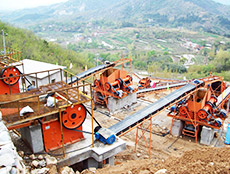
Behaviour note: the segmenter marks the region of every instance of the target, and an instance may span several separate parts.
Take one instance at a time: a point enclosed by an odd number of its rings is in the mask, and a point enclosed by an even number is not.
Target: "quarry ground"
[[[104,174],[109,173],[138,173],[143,174],[154,173],[161,169],[166,169],[168,173],[230,173],[230,165],[229,161],[230,153],[230,149],[223,142],[223,137],[219,136],[216,142],[210,147],[199,144],[199,138],[197,144],[194,139],[190,137],[174,137],[167,133],[170,129],[172,118],[168,117],[167,116],[168,111],[166,110],[153,118],[153,122],[151,140],[151,155],[149,161],[149,152],[143,137],[137,142],[137,149],[135,153],[136,128],[135,129],[121,137],[121,138],[127,142],[127,148],[124,152],[120,153],[115,156],[115,166],[109,166],[105,168],[96,170],[96,173],[100,173]],[[97,109],[94,113],[95,118],[105,127],[109,127],[140,109],[155,101],[173,91],[171,90],[167,91],[149,94],[145,94],[144,98],[139,98],[137,103],[132,108],[126,108],[110,117],[101,113],[107,112],[105,108],[99,107]],[[149,143],[150,133],[146,131],[145,136],[147,143]],[[144,128],[147,128],[150,122],[149,121],[144,124]],[[141,131],[139,128],[139,136],[141,136]],[[85,173],[92,173],[86,170]],[[219,146],[218,148],[213,146]]]

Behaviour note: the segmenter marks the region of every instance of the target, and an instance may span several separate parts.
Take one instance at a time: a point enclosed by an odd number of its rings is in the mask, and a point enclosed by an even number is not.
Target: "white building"
[[[65,66],[61,66],[43,62],[27,59],[25,59],[21,61],[23,63],[23,67],[21,66],[16,67],[22,72],[20,73],[29,74],[25,76],[28,80],[28,81],[26,79],[26,87],[28,87],[30,83],[28,82],[29,80],[33,86],[37,87],[51,83],[55,83],[56,82],[61,81],[61,73],[64,81],[64,72],[59,69],[63,69],[62,70],[66,68]],[[38,73],[38,72],[42,72],[43,73]],[[22,82],[19,83],[22,84]],[[21,85],[20,85],[21,87],[23,86]],[[24,71],[23,69],[24,66]],[[23,80],[25,79],[20,79]]]

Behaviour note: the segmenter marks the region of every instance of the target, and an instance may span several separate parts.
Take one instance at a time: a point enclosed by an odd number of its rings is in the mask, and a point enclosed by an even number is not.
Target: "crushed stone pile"
[[[2,114],[0,111],[0,173],[3,174],[24,174],[25,172],[25,166],[22,159],[18,154],[9,134],[8,130],[4,124],[2,120]]]

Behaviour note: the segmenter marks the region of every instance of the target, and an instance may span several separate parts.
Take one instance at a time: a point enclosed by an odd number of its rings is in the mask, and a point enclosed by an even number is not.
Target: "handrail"
[[[0,105],[3,105],[15,102],[19,102],[20,101],[29,99],[45,95],[51,94],[55,92],[61,92],[65,90],[76,89],[76,87],[69,86],[71,87],[66,87],[56,90],[52,90],[44,93],[36,94],[32,94],[29,96],[20,98],[20,99],[11,100],[11,101],[0,102]],[[77,86],[79,92],[80,92],[79,89],[81,87],[91,85],[88,83],[86,84]]]
[[[22,59],[22,55],[21,52],[8,47],[6,47],[6,55],[5,55],[0,52],[0,57],[6,58],[10,58],[10,59],[14,61],[12,62],[17,62],[21,60]],[[5,48],[0,47],[0,50],[2,50]]]

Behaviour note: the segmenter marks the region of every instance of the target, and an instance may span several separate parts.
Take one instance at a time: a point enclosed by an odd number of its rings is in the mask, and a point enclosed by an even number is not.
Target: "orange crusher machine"
[[[112,97],[117,99],[121,99],[127,96],[128,94],[133,93],[137,91],[137,89],[133,88],[132,85],[132,77],[129,75],[126,74],[128,73],[124,70],[117,69],[113,68],[110,68],[102,73],[100,76],[100,80],[98,79],[95,80],[93,90],[94,88],[94,98],[95,102],[102,105],[106,105],[108,108],[108,97]]]
[[[36,119],[34,120],[32,119],[24,124],[20,124],[16,126],[8,127],[8,129],[18,129],[28,135],[29,127],[34,126],[40,125],[41,139],[43,148],[39,150],[35,150],[32,148],[33,152],[36,153],[45,149],[46,153],[47,152],[60,148],[62,145],[62,138],[60,122],[59,117],[59,113],[52,114],[52,112],[48,112],[47,115],[42,118]],[[82,132],[82,125],[85,120],[87,114],[85,106],[82,104],[77,104],[68,107],[63,111],[61,112],[62,116],[63,136],[64,144],[71,144],[78,141],[85,139]],[[10,67],[12,66],[5,66],[1,68],[0,81],[0,98],[1,102],[7,100],[14,98],[18,98],[28,96],[35,95],[36,89],[34,94],[32,90],[28,91],[20,92],[19,84],[20,80],[19,79],[23,76],[16,66]],[[0,109],[3,115],[3,119],[9,121],[7,116],[12,116],[17,113],[23,108],[21,103],[20,107],[13,105],[9,106],[8,108],[0,106]],[[40,105],[45,105],[46,101],[44,100],[40,100]],[[12,121],[16,121],[17,117],[12,117]],[[29,117],[23,117],[19,119],[29,119]],[[31,138],[38,139],[38,137],[34,137],[31,134]],[[61,99],[57,97],[56,99]],[[32,144],[29,142],[30,146]]]
[[[84,140],[84,137],[82,131],[82,125],[84,122],[86,118],[86,114],[87,114],[85,106],[82,104],[78,104],[76,105],[67,107],[65,111],[62,112],[62,116],[63,136],[63,140],[65,145],[70,144],[72,144],[79,141]],[[43,141],[46,152],[48,152],[59,148],[62,147],[62,142],[61,133],[60,122],[58,114],[48,117],[44,117],[40,122],[42,126],[42,129]]]
[[[139,82],[138,85],[138,89],[141,89],[150,88],[151,86],[150,87],[151,81],[149,77],[144,77],[146,78],[142,78]]]
[[[226,83],[220,80],[221,81],[216,81],[212,83],[212,82],[206,85],[202,88],[193,93],[192,95],[188,96],[179,102],[174,106],[171,107],[171,112],[167,115],[173,118],[171,128],[171,132],[174,120],[181,120],[183,123],[182,134],[188,136],[195,137],[197,142],[198,134],[203,126],[216,129],[220,129],[223,123],[227,116],[227,110],[229,110],[228,105],[228,96],[224,99],[225,91],[230,89],[226,89]],[[217,103],[219,97],[220,101]],[[223,99],[221,98],[223,95]]]

